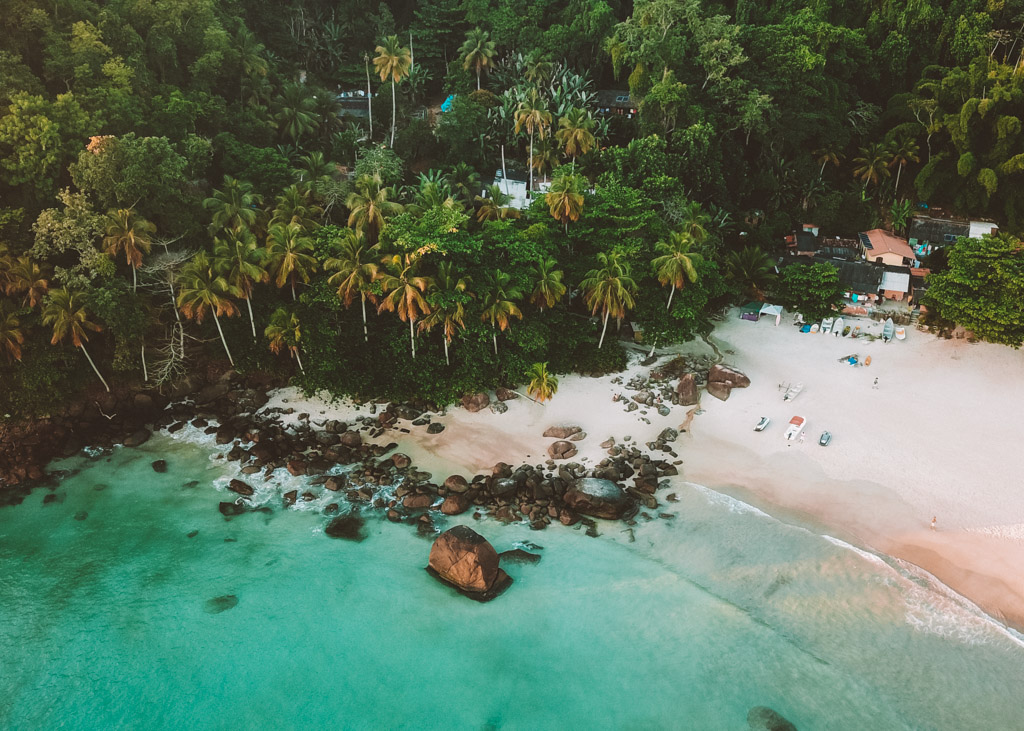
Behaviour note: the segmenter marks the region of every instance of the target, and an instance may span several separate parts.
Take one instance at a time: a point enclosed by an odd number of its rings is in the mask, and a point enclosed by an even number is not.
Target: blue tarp
[[[452,107],[452,102],[455,97],[454,95],[449,95],[446,99],[441,106],[441,112],[447,112],[451,111]]]

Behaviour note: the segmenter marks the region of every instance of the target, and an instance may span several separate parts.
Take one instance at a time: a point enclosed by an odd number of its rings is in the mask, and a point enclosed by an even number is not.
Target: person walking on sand
[[[873,385],[873,389],[877,390],[878,388],[878,379],[877,376],[874,380]]]
[[[932,517],[930,527],[932,531],[936,531],[936,524],[937,520],[936,515]]]

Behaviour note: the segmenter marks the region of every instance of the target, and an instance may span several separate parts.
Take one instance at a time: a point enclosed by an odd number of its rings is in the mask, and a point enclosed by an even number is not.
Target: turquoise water
[[[423,571],[431,543],[409,528],[370,518],[362,543],[332,540],[321,533],[327,519],[312,509],[249,514],[225,521],[216,510],[230,467],[210,458],[211,447],[157,436],[142,448],[58,464],[73,472],[54,490],[59,501],[43,505],[47,490],[36,490],[19,506],[0,511],[0,727],[13,729],[455,728],[666,728],[743,729],[751,706],[770,705],[803,729],[1009,729],[1021,727],[1017,697],[1024,672],[1024,648],[1018,638],[912,568],[865,554],[697,487],[678,483],[677,518],[640,525],[631,534],[618,524],[602,524],[599,539],[559,527],[540,532],[464,518],[503,551],[527,540],[543,546],[541,563],[506,567],[516,582],[501,598],[481,606],[436,583]],[[211,598],[237,596],[237,605],[214,614]],[[157,457],[168,460],[169,472],[157,475],[149,465]],[[281,498],[270,489],[261,493],[276,509]]]

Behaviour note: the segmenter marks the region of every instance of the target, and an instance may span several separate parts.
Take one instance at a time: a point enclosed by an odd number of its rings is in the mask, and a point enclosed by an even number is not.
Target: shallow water
[[[506,566],[516,583],[492,604],[479,605],[438,584],[423,570],[431,543],[410,529],[370,517],[361,543],[329,539],[321,532],[328,519],[314,511],[336,494],[306,505],[304,510],[280,510],[279,490],[261,491],[274,514],[247,514],[227,521],[216,511],[230,467],[210,458],[211,447],[157,436],[139,450],[118,449],[93,461],[81,458],[56,465],[73,471],[56,489],[57,502],[43,504],[47,490],[35,490],[21,506],[0,510],[0,728],[207,728],[668,728],[743,729],[751,706],[771,706],[802,729],[1020,728],[1016,697],[1024,671],[1024,645],[1013,635],[921,573],[774,519],[726,497],[680,482],[674,488],[681,502],[664,507],[679,517],[652,521],[627,532],[621,524],[602,523],[599,539],[559,526],[540,532],[461,517],[503,550],[527,540],[543,546],[540,564]],[[157,475],[149,463],[166,458],[169,472]]]

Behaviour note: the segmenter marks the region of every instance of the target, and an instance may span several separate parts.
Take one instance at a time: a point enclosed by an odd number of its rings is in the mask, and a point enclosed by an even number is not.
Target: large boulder
[[[548,453],[551,459],[567,459],[576,455],[578,450],[575,445],[571,442],[563,440],[559,440],[551,444],[548,448]]]
[[[231,479],[228,486],[229,490],[243,496],[252,496],[254,493],[254,489],[246,483],[237,479]]]
[[[566,439],[578,433],[582,432],[582,428],[575,425],[560,425],[547,428],[543,434],[544,437],[549,437],[559,439]]]
[[[712,367],[709,372],[708,379],[708,383],[722,383],[727,384],[729,388],[747,388],[750,384],[750,380],[745,374],[731,367],[718,364]]]
[[[686,406],[696,405],[699,401],[698,388],[695,373],[686,373],[680,379],[676,387],[676,393],[679,404]]]
[[[464,477],[456,474],[448,477],[445,481],[444,486],[448,491],[458,493],[464,493],[468,491],[469,485]]]
[[[460,493],[450,493],[444,500],[440,508],[441,512],[445,515],[458,515],[466,511],[471,506],[471,501],[467,495]]]
[[[719,382],[712,382],[708,381],[706,388],[708,393],[719,400],[725,401],[728,399],[732,389],[727,383]]]
[[[489,406],[490,399],[487,393],[479,392],[481,393],[467,394],[462,397],[461,402],[462,406],[468,411],[473,412],[477,412]]]
[[[598,478],[581,478],[576,481],[571,489],[566,492],[564,499],[566,504],[577,512],[594,517],[614,520],[623,517],[632,506],[632,502],[626,492],[612,481]]]
[[[427,568],[434,576],[474,598],[492,598],[492,594],[503,589],[510,581],[505,572],[500,569],[498,555],[492,545],[480,535],[467,526],[459,525],[444,532],[433,542]]]

